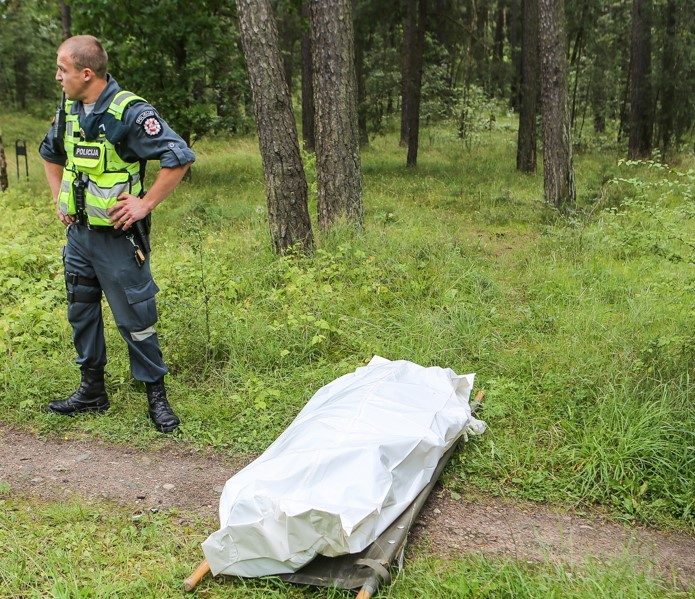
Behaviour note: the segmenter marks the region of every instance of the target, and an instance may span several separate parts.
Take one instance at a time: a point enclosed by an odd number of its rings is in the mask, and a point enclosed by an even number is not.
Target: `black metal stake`
[[[27,149],[26,140],[22,139],[17,139],[15,143],[16,165],[17,175],[17,179],[19,179],[19,157],[24,155],[26,178],[29,178],[28,164]]]

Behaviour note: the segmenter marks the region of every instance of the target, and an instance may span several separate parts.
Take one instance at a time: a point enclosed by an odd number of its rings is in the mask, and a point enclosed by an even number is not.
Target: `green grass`
[[[181,584],[203,557],[198,545],[212,529],[210,522],[188,519],[175,512],[131,513],[115,505],[105,504],[98,506],[71,501],[47,504],[14,497],[0,499],[0,546],[14,549],[0,552],[0,596],[14,599],[35,597],[62,598],[147,598],[182,597]],[[674,585],[658,579],[644,566],[620,557],[603,564],[592,562],[579,567],[545,565],[470,556],[445,563],[421,552],[408,558],[405,568],[396,578],[392,586],[383,588],[375,597],[450,599],[499,597],[644,598],[685,597]],[[290,585],[276,578],[246,579],[207,576],[190,596],[210,598],[234,597],[263,598],[271,597],[348,599],[355,596],[352,592]]]
[[[695,176],[692,159],[683,159],[676,170],[652,163],[623,163],[614,150],[588,151],[576,157],[578,208],[563,218],[542,203],[542,176],[516,173],[514,132],[505,127],[481,133],[470,151],[443,128],[424,133],[418,169],[408,171],[394,135],[378,138],[363,153],[366,225],[363,233],[340,227],[318,238],[314,257],[273,257],[268,237],[262,169],[255,139],[204,140],[195,146],[198,158],[191,183],[184,183],[154,214],[152,269],[161,288],[159,331],[165,357],[171,367],[170,396],[184,423],[171,442],[235,453],[260,452],[277,437],[318,387],[364,363],[374,354],[477,373],[477,386],[489,393],[484,415],[491,428],[451,462],[444,479],[452,491],[471,487],[495,494],[584,506],[600,504],[621,519],[695,528],[695,410],[692,399],[695,349],[695,245]],[[165,442],[147,423],[142,389],[129,382],[127,353],[108,315],[109,387],[113,406],[106,416],[64,419],[43,413],[42,406],[74,385],[77,377],[65,312],[60,253],[62,231],[53,214],[38,158],[32,154],[30,181],[15,183],[2,197],[0,268],[0,351],[4,355],[0,386],[1,420],[47,435],[88,436],[147,447]],[[23,135],[36,147],[44,126],[29,118],[5,115],[0,122],[6,141]]]

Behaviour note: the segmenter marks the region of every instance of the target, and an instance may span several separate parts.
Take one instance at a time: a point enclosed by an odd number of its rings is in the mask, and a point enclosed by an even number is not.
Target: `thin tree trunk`
[[[0,135],[0,192],[7,190],[9,185],[6,156],[2,139]]]
[[[576,103],[579,84],[582,47],[580,46],[578,49],[578,53],[575,65],[575,76],[573,84],[572,99],[571,103],[570,118],[570,123],[572,128],[576,127],[575,126],[576,112]]]
[[[504,61],[504,37],[506,6],[506,0],[498,0],[497,6],[496,20],[493,47],[493,75],[495,87],[494,93],[503,96],[506,81],[506,71]]]
[[[561,210],[565,210],[574,203],[576,194],[572,161],[571,135],[568,109],[567,86],[567,67],[564,0],[539,0],[539,31],[542,127],[544,154],[544,188],[546,201]]]
[[[661,108],[659,118],[659,135],[662,160],[666,160],[673,139],[675,104],[675,86],[674,75],[676,68],[676,25],[677,5],[676,0],[667,0],[665,11],[665,34],[662,58]]]
[[[595,41],[589,47],[588,51],[592,58],[590,68],[590,80],[587,96],[590,102],[593,118],[593,126],[595,133],[605,133],[608,94],[606,87],[606,79],[609,75],[614,58],[604,48],[602,43]],[[608,8],[604,7],[598,15],[598,21],[603,22],[608,12]],[[597,37],[604,33],[605,26],[599,25],[593,33]]]
[[[519,110],[520,102],[521,80],[521,57],[522,17],[522,0],[510,0],[508,24],[508,37],[512,67],[511,70],[510,95],[509,105],[511,109],[515,111]]]
[[[419,0],[417,30],[416,44],[413,52],[411,79],[411,87],[409,91],[409,96],[410,110],[408,128],[408,142],[407,167],[415,167],[417,163],[417,159],[419,140],[419,125],[424,49],[426,29],[427,11],[427,0]]]
[[[314,248],[307,202],[307,185],[300,154],[297,132],[279,50],[277,29],[269,0],[237,0],[237,9],[242,43],[247,65],[266,183],[269,227],[274,248],[277,253],[282,253],[292,246],[298,245],[307,253]]]
[[[345,218],[359,227],[363,226],[362,188],[356,101],[356,80],[354,63],[353,26],[350,0],[310,0],[310,6],[314,79],[314,89],[317,179],[318,193],[318,222],[322,230],[327,230],[340,219]]]
[[[587,16],[589,15],[588,2],[583,2],[579,25],[571,53],[570,65],[575,67],[575,74],[573,86],[570,115],[570,123],[573,130],[575,128],[576,112],[576,104],[579,82],[582,54],[585,42],[585,29]]]
[[[290,21],[290,17],[288,16],[281,31],[281,53],[284,78],[288,88],[291,98],[293,87],[293,74],[295,38]]]
[[[628,103],[630,92],[630,67],[628,63],[626,74],[625,85],[624,84],[619,116],[619,121],[617,135],[617,143],[620,143],[622,139],[622,134],[625,132],[628,115]]]
[[[29,70],[30,57],[20,49],[20,53],[16,57],[14,63],[15,89],[18,105],[21,110],[26,110],[29,88],[30,79]]]
[[[181,36],[173,41],[173,51],[176,68],[178,75],[177,86],[182,89],[186,90],[186,94],[183,97],[184,109],[190,106],[189,92],[191,85],[189,75],[189,71],[187,67],[188,57],[187,41],[185,37]],[[191,125],[189,124],[177,131],[189,147],[191,143]],[[193,168],[186,172],[186,180],[191,177]]]
[[[651,0],[634,0],[632,10],[630,76],[630,101],[629,124],[628,158],[632,159],[649,158],[651,154],[653,118],[652,108],[651,73]]]
[[[449,4],[449,0],[435,0],[434,13],[434,34],[435,38],[440,45],[447,48],[447,22],[449,18],[451,10]]]
[[[304,2],[301,9],[303,20],[303,25],[301,41],[301,65],[302,69],[301,86],[302,108],[302,133],[305,150],[313,152],[315,149],[314,100],[312,59],[310,27],[308,5]]]
[[[487,0],[472,0],[473,14],[475,21],[475,32],[473,48],[473,57],[475,65],[476,81],[486,92],[490,92],[490,72],[488,56],[488,48],[486,39],[488,18],[488,9]]]
[[[405,5],[405,14],[404,18],[401,71],[401,115],[400,146],[408,146],[408,126],[411,121],[409,104],[411,97],[410,91],[412,83],[413,73],[413,53],[415,52],[416,38],[416,28],[417,0],[406,0]]]
[[[363,33],[355,33],[355,67],[357,95],[357,105],[359,140],[360,146],[367,146],[369,141],[367,127],[366,97],[365,86],[366,86],[364,68],[364,49],[365,42]],[[356,2],[353,0],[353,9]]]
[[[523,172],[535,172],[537,147],[536,137],[536,124],[538,89],[538,62],[539,58],[538,45],[538,13],[537,0],[523,0],[522,49],[522,74],[517,153],[517,169]]]
[[[71,8],[69,4],[64,0],[60,0],[60,12],[61,18],[62,38],[63,40],[67,39],[72,36],[71,30],[72,26],[71,12]]]

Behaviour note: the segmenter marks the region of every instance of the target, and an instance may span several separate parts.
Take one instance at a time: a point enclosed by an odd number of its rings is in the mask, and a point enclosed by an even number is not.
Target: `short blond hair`
[[[81,70],[87,68],[91,69],[96,76],[103,79],[106,75],[108,60],[108,55],[99,41],[96,37],[89,35],[78,35],[69,38],[64,41],[58,49],[58,53],[62,50],[67,52],[70,56],[76,69]]]

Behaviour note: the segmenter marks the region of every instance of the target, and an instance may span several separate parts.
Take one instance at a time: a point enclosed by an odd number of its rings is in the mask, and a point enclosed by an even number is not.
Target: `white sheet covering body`
[[[450,446],[464,433],[481,434],[486,426],[471,416],[469,400],[474,374],[458,376],[452,370],[435,367],[426,368],[407,361],[390,361],[375,355],[369,364],[324,386],[309,401],[281,436],[257,459],[226,482],[219,504],[220,528],[201,545],[213,574],[257,576],[294,572],[319,554],[330,556],[361,551],[381,534],[407,507],[430,480],[438,461]]]

